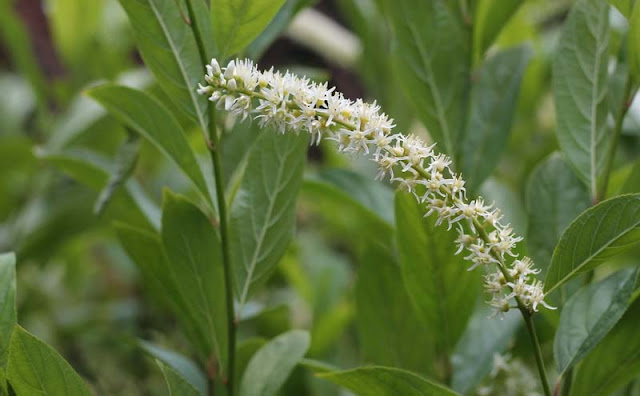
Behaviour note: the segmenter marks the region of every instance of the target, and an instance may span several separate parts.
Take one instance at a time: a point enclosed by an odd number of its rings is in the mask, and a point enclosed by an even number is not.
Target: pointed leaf
[[[436,227],[434,218],[424,218],[425,212],[412,195],[398,191],[395,197],[395,208],[398,233],[397,240],[400,268],[407,292],[418,313],[429,330],[430,336],[442,355],[449,356],[463,332],[474,308],[474,304],[468,302],[476,300],[481,282],[477,273],[467,271],[469,265],[461,255],[454,255],[457,249],[455,243],[456,233],[447,231],[446,226]]]
[[[193,320],[197,321],[198,325],[209,344],[204,352],[206,357],[213,352],[218,360],[222,362],[221,367],[225,367],[227,356],[226,296],[220,239],[212,224],[200,210],[184,198],[165,190],[163,205],[162,228],[162,239],[170,264],[170,273],[188,308]]]
[[[241,51],[266,28],[281,7],[285,2],[285,0],[212,0],[211,7],[211,12],[212,20],[217,40],[220,45],[221,52],[223,56],[229,56]]]
[[[243,375],[240,387],[239,396],[270,396],[275,395],[278,390],[284,383],[293,369],[304,356],[310,344],[310,339],[307,332],[300,330],[292,330],[277,337],[267,343],[254,354],[247,367]]]
[[[485,52],[497,37],[502,29],[523,2],[519,0],[505,0],[498,2],[491,0],[479,0],[476,4],[473,27],[473,46],[475,59],[480,59]]]
[[[589,285],[581,289],[572,296],[563,308],[559,324],[554,341],[554,353],[558,370],[561,373],[572,366],[582,358],[601,341],[623,315],[626,310],[637,280],[637,269],[627,269],[618,272],[601,281]]]
[[[0,368],[6,366],[9,349],[9,345],[12,331],[17,320],[16,303],[16,274],[15,269],[16,261],[15,254],[11,253],[0,254]]]
[[[161,152],[176,164],[194,184],[203,196],[210,202],[210,194],[201,169],[191,148],[188,143],[183,130],[179,123],[161,103],[144,92],[126,87],[109,84],[105,84],[88,90],[88,95],[103,105],[114,117],[146,138]]]
[[[195,389],[197,389],[198,393],[203,395],[207,395],[207,380],[204,374],[193,361],[182,355],[153,343],[142,340],[137,341],[141,348],[150,355],[156,358],[159,364],[167,366]],[[165,378],[170,388],[169,379],[165,372]],[[172,381],[178,383],[182,381]],[[178,395],[182,394],[173,392]]]
[[[530,58],[530,51],[527,47],[521,46],[499,52],[485,61],[478,72],[478,80],[471,89],[470,112],[465,136],[462,141],[461,172],[465,177],[469,189],[474,192],[482,182],[493,170],[497,164],[506,145],[514,116],[522,77]]]
[[[634,194],[621,196],[604,201],[582,213],[564,232],[554,252],[545,282],[545,292],[548,293],[578,274],[592,269],[608,258],[625,250],[640,241],[640,194]]]
[[[231,255],[235,275],[236,289],[241,307],[246,302],[259,283],[266,280],[282,256],[293,234],[295,223],[295,207],[297,195],[301,184],[308,138],[303,134],[277,134],[270,131],[261,135],[251,151],[241,184],[232,205],[230,213]]]
[[[323,378],[342,386],[361,396],[394,396],[398,395],[409,396],[449,396],[458,395],[454,391],[411,372],[395,368],[375,366],[370,367],[364,367],[343,371],[317,374],[318,377]]]
[[[196,41],[190,27],[183,18],[180,10],[186,10],[183,1],[169,0],[120,0],[120,3],[128,15],[132,25],[139,50],[144,61],[156,78],[159,84],[170,99],[187,114],[197,121],[203,131],[207,130],[208,121],[207,108],[209,103],[196,93],[197,84],[202,81],[204,74],[204,66],[199,54]]]
[[[11,338],[7,371],[7,378],[17,395],[25,395],[42,394],[74,396],[91,396],[91,392],[83,380],[64,359],[54,349],[16,325]]]
[[[601,0],[578,0],[572,9],[564,25],[553,64],[553,87],[557,121],[557,134],[561,149],[568,162],[581,178],[588,184],[593,197],[597,189],[596,182],[604,164],[607,147],[606,119],[608,113],[607,94],[608,78],[607,74],[609,37],[609,3]]]
[[[158,360],[157,363],[163,373],[169,392],[169,396],[204,396],[205,394],[199,391],[180,374],[174,369]]]

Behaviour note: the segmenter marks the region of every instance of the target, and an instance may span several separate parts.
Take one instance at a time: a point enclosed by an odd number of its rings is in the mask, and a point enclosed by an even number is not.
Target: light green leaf
[[[621,319],[610,332],[586,358],[579,366],[574,378],[571,396],[594,395],[609,395],[623,386],[640,373],[640,337],[638,337],[638,322],[640,318],[640,300],[636,300]]]
[[[491,45],[505,25],[523,2],[520,0],[504,0],[497,2],[493,0],[478,0],[475,8],[473,28],[473,43],[474,59],[479,60]]]
[[[494,355],[503,353],[511,342],[522,320],[519,313],[512,311],[508,312],[500,319],[493,317],[488,306],[482,302],[474,313],[465,331],[457,345],[451,360],[453,371],[451,386],[456,391],[466,394],[480,383],[492,370]]]
[[[213,351],[223,371],[227,360],[226,298],[220,238],[209,219],[196,207],[184,198],[165,190],[163,204],[162,229],[162,239],[170,264],[170,273],[189,310],[192,320],[196,321],[208,344],[202,355],[207,356]]]
[[[416,114],[425,125],[430,134],[445,152],[455,157],[457,144],[464,125],[469,77],[468,34],[461,18],[445,1],[435,0],[416,1],[412,0],[384,0],[386,15],[390,18],[396,40],[393,56],[402,87],[414,106]]]
[[[388,367],[373,366],[371,367],[364,367],[343,371],[317,374],[318,377],[323,378],[342,386],[361,396],[395,396],[399,395],[408,396],[449,396],[458,395],[455,392],[439,384],[426,379],[414,373],[400,369]]]
[[[267,343],[254,354],[249,363],[243,375],[240,387],[239,396],[270,396],[275,395],[278,390],[284,383],[294,368],[304,356],[309,346],[310,342],[309,336],[307,332],[300,330],[292,330],[277,337]]]
[[[51,3],[51,8],[48,14],[48,20],[54,42],[58,53],[64,61],[66,65],[76,68],[87,64],[87,56],[90,50],[95,51],[95,36],[99,27],[100,18],[104,8],[104,0],[99,0],[88,2],[81,0],[57,0]]]
[[[562,152],[568,163],[589,186],[592,196],[596,195],[598,177],[604,165],[605,155],[608,147],[606,118],[608,113],[607,95],[608,79],[607,71],[608,63],[609,29],[609,4],[604,0],[579,0],[572,9],[564,25],[553,63],[553,87],[557,121],[557,135]]]
[[[442,356],[436,360],[436,346],[431,336],[424,336],[432,330],[418,315],[406,290],[397,260],[385,246],[372,241],[363,247],[363,253],[359,260],[358,270],[355,287],[356,317],[356,325],[361,350],[365,359],[376,364],[388,365],[444,377],[444,368],[448,363],[448,356]]]
[[[456,233],[447,231],[446,226],[436,227],[434,217],[424,218],[425,212],[412,195],[399,191],[395,197],[395,209],[398,233],[396,238],[399,254],[399,263],[406,290],[418,314],[424,321],[425,329],[429,328],[429,336],[441,358],[448,358],[465,328],[474,308],[474,304],[469,304],[477,298],[481,281],[477,273],[467,271],[469,264],[464,260],[463,255],[455,255],[457,248],[455,243]]]
[[[249,155],[241,184],[232,205],[230,213],[231,255],[235,276],[236,292],[239,297],[240,306],[244,305],[258,284],[266,280],[284,253],[293,234],[295,223],[295,207],[297,195],[301,184],[305,160],[308,137],[304,134],[279,134],[269,131],[259,137]]]
[[[266,28],[281,7],[285,2],[285,0],[212,0],[211,7],[211,12],[212,20],[217,40],[220,46],[222,56],[229,56],[241,51]]]
[[[235,378],[235,383],[239,383],[245,370],[249,363],[251,359],[259,349],[263,347],[267,341],[263,338],[259,337],[255,337],[244,340],[237,345],[236,352]]]
[[[478,80],[471,89],[470,110],[465,136],[462,140],[461,172],[464,176],[469,190],[474,191],[493,170],[497,164],[507,143],[516,107],[522,77],[531,56],[528,47],[521,46],[502,51],[492,56],[483,63],[478,72]]]
[[[7,378],[17,395],[35,395],[33,394],[76,396],[91,396],[92,394],[84,381],[63,358],[54,349],[16,325],[12,335],[9,350],[9,360],[7,370]]]
[[[0,255],[0,368],[5,367],[9,351],[9,344],[12,332],[17,320],[16,301],[16,271],[15,273],[16,258],[14,253],[5,253]]]
[[[198,391],[190,382],[185,379],[182,375],[172,368],[157,359],[157,363],[163,373],[169,392],[169,396],[202,396],[206,395],[202,391]]]
[[[592,269],[608,258],[623,251],[632,245],[640,241],[640,194],[633,194],[620,196],[604,201],[582,213],[564,232],[553,254],[552,259],[545,282],[545,292],[548,293],[578,274]]]
[[[196,364],[186,357],[178,353],[165,348],[153,343],[142,340],[139,340],[138,343],[143,350],[151,356],[157,359],[159,364],[165,365],[181,377],[182,380],[190,384],[191,387],[197,390],[199,394],[207,395],[207,381],[206,377]],[[165,378],[170,388],[172,387],[165,372]],[[173,392],[180,396],[182,393]],[[177,384],[181,381],[172,381]]]
[[[640,82],[640,8],[640,4],[637,1],[630,16],[629,25],[629,30],[627,39],[628,45],[628,53],[627,53],[630,71],[636,82]]]
[[[632,12],[632,8],[633,2],[635,0],[609,0],[609,3],[616,7],[620,13],[622,13],[625,17],[629,18]]]
[[[561,374],[581,359],[599,343],[614,326],[623,315],[627,308],[637,279],[637,269],[627,269],[618,272],[596,283],[591,284],[577,291],[567,302],[562,311],[560,321],[554,341],[554,353],[558,370]]]
[[[144,92],[122,86],[105,84],[88,90],[89,95],[108,109],[110,113],[120,121],[142,135],[177,165],[194,184],[204,197],[211,203],[209,191],[201,169],[192,150],[187,141],[184,131],[178,122],[162,104]]]
[[[624,194],[625,193],[640,193],[640,159],[638,159],[633,166],[630,173],[627,178],[626,181],[622,187],[620,193]]]
[[[207,108],[209,103],[196,93],[197,84],[204,79],[204,66],[199,54],[196,41],[190,27],[184,20],[180,10],[187,10],[182,0],[178,1],[174,0],[120,0],[120,3],[127,13],[133,28],[139,50],[144,61],[156,78],[159,84],[168,96],[180,108],[197,121],[203,131],[207,130],[208,121]]]
[[[553,251],[563,232],[574,219],[591,205],[591,200],[587,189],[564,162],[558,153],[554,153],[544,160],[533,170],[527,184],[526,195],[526,209],[529,222],[526,241],[529,253],[539,268],[546,272],[551,260]]]

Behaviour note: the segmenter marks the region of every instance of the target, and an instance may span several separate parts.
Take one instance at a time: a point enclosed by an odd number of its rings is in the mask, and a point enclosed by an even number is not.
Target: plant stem
[[[626,114],[630,106],[629,102],[632,97],[631,93],[632,89],[632,78],[627,74],[621,106],[616,116],[612,139],[609,149],[607,153],[605,169],[604,169],[602,182],[597,194],[594,198],[594,204],[604,199],[606,194],[618,144],[622,130],[623,122]]]
[[[551,390],[549,384],[546,374],[542,353],[540,345],[535,329],[532,318],[531,312],[525,309],[520,308],[520,312],[521,312],[527,328],[527,330],[531,339],[534,350],[534,354],[540,378],[543,388],[544,392],[546,396],[552,396]]]
[[[233,295],[233,285],[231,277],[231,269],[227,205],[225,195],[225,189],[219,150],[219,140],[216,127],[215,106],[212,102],[209,107],[209,121],[207,143],[213,165],[214,178],[219,218],[219,229],[222,246],[222,257],[224,274],[228,340],[228,362],[226,374],[227,396],[234,396],[235,369],[236,322]],[[207,57],[203,41],[199,31],[193,7],[192,0],[186,0],[190,25],[196,40],[203,66],[208,63]],[[213,386],[209,387],[210,394],[213,394]]]

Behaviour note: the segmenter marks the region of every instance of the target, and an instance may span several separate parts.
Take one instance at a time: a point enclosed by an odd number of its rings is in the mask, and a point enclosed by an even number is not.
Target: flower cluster
[[[250,60],[232,60],[223,68],[214,58],[207,67],[206,85],[199,85],[198,93],[206,96],[219,107],[243,119],[251,116],[263,126],[270,126],[283,133],[307,131],[316,145],[323,138],[336,141],[339,151],[352,154],[363,153],[369,154],[379,167],[378,179],[388,177],[403,189],[413,194],[426,208],[426,216],[434,214],[437,218],[436,224],[446,223],[448,229],[455,228],[458,232],[458,253],[466,251],[465,258],[472,263],[470,269],[482,266],[491,272],[486,277],[485,288],[492,296],[490,303],[499,312],[506,312],[513,306],[509,303],[513,298],[519,306],[535,312],[540,304],[551,309],[544,301],[543,284],[532,276],[538,273],[529,258],[517,259],[514,247],[523,238],[515,236],[511,227],[501,223],[502,217],[499,210],[487,204],[480,198],[467,200],[464,180],[450,169],[451,161],[447,156],[434,153],[433,146],[425,144],[419,136],[392,132],[394,127],[393,119],[381,112],[378,105],[347,99],[333,88],[287,73],[283,74],[272,69],[260,73]]]

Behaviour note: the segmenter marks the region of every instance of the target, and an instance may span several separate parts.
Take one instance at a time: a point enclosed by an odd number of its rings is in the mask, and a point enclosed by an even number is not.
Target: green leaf
[[[284,253],[293,234],[295,225],[295,209],[297,194],[301,184],[305,160],[308,137],[304,134],[278,134],[270,131],[259,137],[249,155],[241,184],[232,205],[230,213],[231,255],[235,276],[236,292],[239,297],[240,306],[244,305],[258,284],[266,280]]]
[[[285,0],[212,0],[211,7],[211,15],[217,41],[220,45],[221,53],[224,57],[232,55],[241,51],[266,28],[281,7],[285,2]]]
[[[413,195],[399,191],[395,197],[395,211],[398,231],[396,241],[398,247],[400,268],[406,290],[420,317],[424,320],[425,328],[429,329],[429,336],[440,355],[449,356],[465,328],[474,308],[474,304],[470,303],[476,300],[481,282],[477,273],[467,271],[469,264],[464,260],[463,255],[455,255],[457,248],[455,243],[456,233],[447,231],[446,226],[436,227],[434,217],[424,218],[425,212]]]
[[[251,359],[259,349],[263,347],[267,341],[263,338],[259,337],[255,337],[244,340],[237,345],[236,352],[235,378],[235,383],[239,383],[245,370],[249,363]]]
[[[640,81],[640,8],[640,4],[637,1],[630,16],[629,23],[629,30],[627,39],[628,47],[627,53],[631,74],[636,82]]]
[[[624,194],[627,193],[640,193],[640,159],[638,159],[633,166],[630,173],[627,178],[626,181],[622,187],[620,193]]]
[[[606,120],[608,112],[607,96],[608,78],[607,74],[609,37],[609,4],[604,0],[579,0],[572,9],[564,25],[553,63],[553,87],[557,121],[557,134],[560,146],[567,162],[588,185],[593,197],[597,190],[597,179],[604,165],[606,151],[608,146]]]
[[[355,287],[356,317],[356,326],[361,350],[365,359],[376,364],[393,366],[440,376],[444,376],[444,368],[448,363],[448,356],[442,356],[436,360],[435,342],[430,336],[426,336],[431,330],[418,315],[406,290],[397,260],[385,246],[372,241],[362,248],[363,253],[359,260],[358,270]]]
[[[176,105],[197,121],[203,131],[207,131],[208,119],[207,110],[209,103],[196,93],[197,84],[204,79],[204,66],[199,54],[196,41],[190,27],[184,20],[180,10],[186,10],[183,1],[169,0],[120,0],[120,3],[128,15],[132,25],[139,50],[144,61],[156,78],[158,82],[169,98],[173,100]]]
[[[393,56],[402,87],[414,106],[417,115],[425,125],[433,139],[440,144],[441,149],[456,158],[456,147],[464,125],[469,77],[468,34],[461,18],[445,1],[437,0],[416,1],[412,0],[384,0],[386,15],[390,18],[394,33],[395,43]]]
[[[559,324],[554,341],[554,353],[558,370],[561,374],[581,359],[599,343],[614,326],[623,315],[626,310],[635,285],[638,273],[636,269],[627,269],[618,272],[596,283],[591,284],[581,289],[572,296],[563,308]]]
[[[9,350],[9,360],[7,370],[7,378],[17,395],[23,395],[44,394],[73,396],[80,395],[91,396],[91,392],[83,380],[64,359],[52,348],[17,325],[15,325],[12,335]]]
[[[609,0],[609,3],[616,7],[620,13],[622,13],[625,17],[629,18],[632,13],[632,9],[633,1],[635,0]]]
[[[15,254],[11,253],[0,254],[0,368],[5,367],[9,351],[9,344],[12,331],[17,320],[16,301],[16,275],[15,271],[16,259]]]
[[[2,367],[0,367],[0,396],[7,396],[9,395],[9,391],[7,387],[8,385],[6,379],[6,375]]]
[[[620,388],[640,373],[640,337],[638,337],[638,320],[640,320],[640,300],[636,300],[621,319],[611,331],[585,359],[578,368],[573,381],[571,396],[594,395],[608,395]]]
[[[564,162],[558,153],[554,153],[539,164],[532,172],[526,187],[526,209],[529,222],[526,241],[529,253],[539,268],[546,272],[551,260],[553,250],[567,226],[581,213],[591,205],[591,200],[587,189]]]
[[[502,51],[494,55],[485,61],[478,71],[478,81],[472,86],[470,102],[470,111],[465,136],[461,143],[462,147],[462,153],[461,172],[464,176],[469,190],[474,191],[493,170],[497,164],[506,145],[514,116],[522,77],[531,57],[531,52],[527,47],[521,46]]]
[[[194,362],[180,354],[150,342],[139,340],[138,343],[143,350],[151,356],[157,359],[159,364],[165,365],[181,377],[182,381],[189,383],[191,387],[197,390],[199,394],[207,395],[207,378]],[[165,378],[170,388],[172,387],[165,372]],[[182,393],[173,392],[180,396]]]
[[[89,95],[108,109],[110,113],[120,121],[142,135],[177,165],[194,184],[204,197],[211,203],[210,194],[201,169],[192,150],[187,141],[184,131],[178,122],[162,104],[144,92],[122,86],[110,84],[105,84],[88,90]]]
[[[184,198],[165,189],[163,204],[162,229],[162,240],[169,259],[171,275],[188,309],[192,319],[197,322],[207,344],[203,355],[208,356],[212,351],[220,362],[223,371],[227,360],[227,352],[226,299],[221,244],[218,234],[209,220],[200,210]]]
[[[169,366],[164,364],[158,359],[157,363],[163,373],[169,392],[170,396],[203,396],[206,394],[197,390],[197,389],[178,372]]]
[[[318,377],[323,378],[342,386],[361,396],[395,396],[399,395],[408,396],[447,396],[458,395],[455,392],[441,385],[426,379],[414,373],[400,369],[388,367],[373,366],[371,367],[364,367],[343,371],[317,374]]]
[[[515,191],[512,187],[505,182],[494,177],[489,177],[480,187],[479,192],[486,202],[495,202],[495,207],[499,208],[504,216],[503,220],[505,224],[510,224],[513,228],[516,234],[522,235],[526,232],[528,221],[523,201],[519,193]],[[524,244],[519,244],[516,248],[516,252],[524,253],[522,250]]]
[[[523,2],[519,0],[505,0],[497,2],[493,0],[478,0],[475,8],[473,28],[473,43],[474,59],[479,60],[485,52],[492,44],[502,29]]]
[[[304,356],[309,346],[310,342],[309,336],[307,332],[300,330],[292,330],[277,337],[267,343],[255,353],[247,366],[241,381],[239,395],[242,396],[268,396],[275,395],[278,390],[284,383],[292,371],[298,363]]]
[[[545,292],[548,293],[578,274],[592,269],[610,257],[621,252],[640,241],[640,194],[633,194],[620,196],[604,201],[582,213],[564,232],[554,252],[545,282]]]
[[[519,313],[512,311],[507,313],[499,319],[492,316],[489,307],[482,302],[477,308],[460,340],[456,346],[454,354],[451,359],[453,374],[451,381],[451,387],[460,393],[467,394],[480,383],[492,370],[495,353],[502,354],[512,341],[522,320]]]

